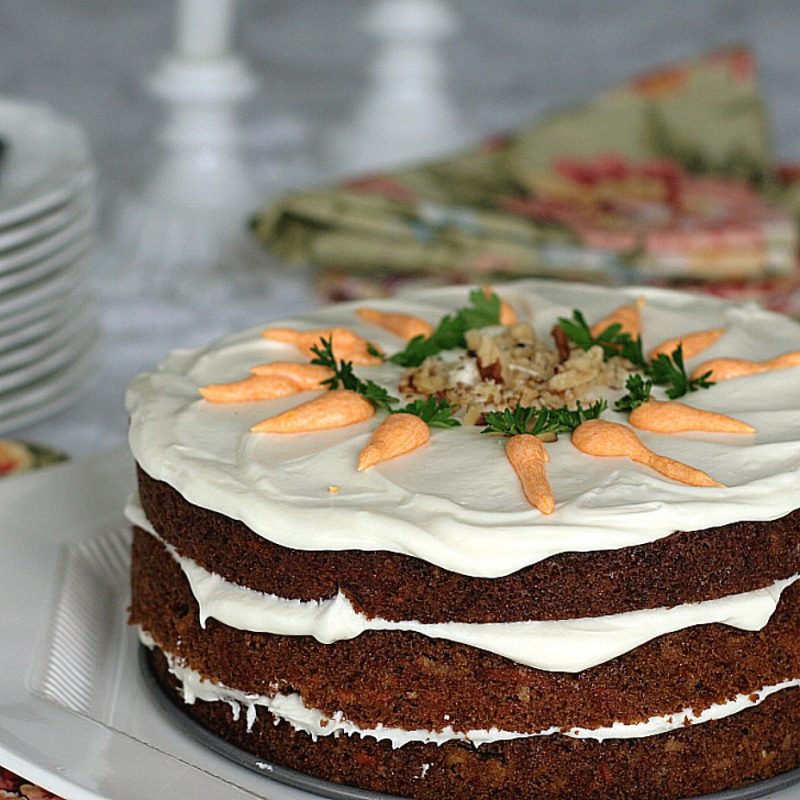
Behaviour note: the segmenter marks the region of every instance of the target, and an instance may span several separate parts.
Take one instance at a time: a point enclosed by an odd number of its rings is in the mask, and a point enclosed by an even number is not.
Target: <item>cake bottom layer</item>
[[[800,766],[800,688],[788,689],[765,699],[761,704],[729,717],[642,739],[579,740],[553,735],[485,744],[478,748],[458,740],[440,744],[411,743],[393,750],[389,742],[355,736],[312,737],[265,712],[249,722],[223,702],[184,703],[180,682],[175,678],[164,655],[156,648],[148,654],[155,677],[180,709],[209,730],[257,757],[328,781],[421,800],[512,800],[671,800],[716,792],[760,781]]]

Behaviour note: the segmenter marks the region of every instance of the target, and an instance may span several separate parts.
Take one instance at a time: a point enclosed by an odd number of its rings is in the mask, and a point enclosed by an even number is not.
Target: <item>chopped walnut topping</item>
[[[485,411],[525,406],[574,407],[577,401],[592,401],[594,389],[622,388],[628,373],[625,360],[615,357],[604,363],[602,349],[596,346],[588,351],[567,347],[566,358],[548,343],[539,339],[529,324],[519,324],[509,328],[472,330],[466,333],[467,352],[454,358],[437,356],[429,358],[418,367],[407,371],[400,383],[400,391],[411,395],[434,396],[464,408],[464,424],[479,424]]]
[[[556,323],[551,330],[551,336],[553,337],[558,355],[559,362],[563,362],[569,358],[570,352],[570,344],[569,339],[560,324]]]

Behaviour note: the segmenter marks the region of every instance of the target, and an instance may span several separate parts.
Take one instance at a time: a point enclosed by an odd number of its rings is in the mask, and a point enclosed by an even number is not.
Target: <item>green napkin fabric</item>
[[[337,278],[390,282],[395,276],[427,277],[441,281],[499,279],[530,274],[618,283],[672,279],[711,280],[789,275],[794,269],[797,232],[792,215],[777,204],[783,196],[773,178],[764,104],[756,83],[753,56],[737,46],[651,72],[604,93],[586,105],[557,113],[512,136],[492,138],[473,150],[446,159],[285,197],[264,210],[252,223],[256,237],[288,262],[310,264]]]

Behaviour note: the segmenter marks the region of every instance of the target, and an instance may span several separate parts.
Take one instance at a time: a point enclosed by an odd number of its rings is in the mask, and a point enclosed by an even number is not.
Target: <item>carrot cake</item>
[[[671,800],[752,784],[800,765],[800,324],[758,308],[649,288],[621,290],[528,280],[485,291],[454,286],[376,302],[339,304],[307,316],[245,331],[198,350],[174,352],[152,372],[138,376],[127,395],[131,447],[138,466],[138,487],[126,509],[134,531],[131,614],[158,680],[186,713],[215,733],[258,757],[336,783],[422,800],[497,798]]]

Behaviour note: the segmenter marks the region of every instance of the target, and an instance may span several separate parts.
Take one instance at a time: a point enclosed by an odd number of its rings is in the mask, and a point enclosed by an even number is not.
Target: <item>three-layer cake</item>
[[[332,781],[415,798],[681,798],[753,782],[799,766],[800,746],[800,368],[790,367],[715,383],[680,400],[743,420],[755,428],[755,434],[636,432],[648,448],[702,470],[724,486],[686,486],[628,458],[591,456],[573,446],[568,433],[545,445],[555,508],[549,515],[531,506],[506,456],[503,437],[483,434],[481,425],[434,429],[426,445],[360,472],[357,459],[385,411],[355,424],[307,433],[253,433],[250,427],[316,396],[307,392],[264,401],[213,403],[200,397],[200,387],[239,381],[257,364],[309,360],[296,346],[266,338],[255,328],[199,350],[173,353],[153,372],[140,376],[129,390],[130,441],[139,469],[139,487],[127,510],[134,529],[132,622],[140,626],[156,675],[186,712],[223,737],[262,758]],[[617,290],[533,281],[503,286],[502,297],[545,343],[557,321],[578,309],[595,321],[626,301],[643,296],[642,333],[645,352],[663,340],[706,328],[724,328],[724,334],[686,367],[721,355],[763,361],[800,348],[800,325],[765,311],[659,290]],[[349,328],[390,354],[404,345],[396,336],[361,319],[354,304],[342,304],[282,325],[299,330]],[[467,303],[463,286],[372,304],[435,324]],[[409,373],[387,361],[355,370],[396,395]],[[588,382],[584,401],[622,395],[623,390]],[[445,364],[474,354],[452,351],[440,355]],[[480,369],[477,380],[500,380],[500,371]],[[626,424],[625,413],[606,410],[602,418]],[[473,373],[461,367],[449,373],[463,384]]]

